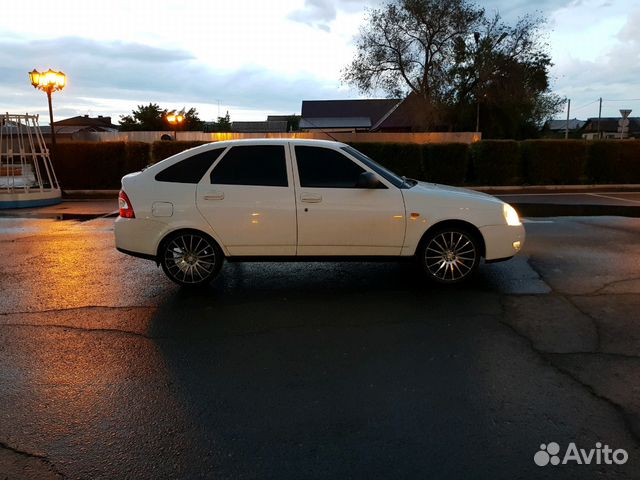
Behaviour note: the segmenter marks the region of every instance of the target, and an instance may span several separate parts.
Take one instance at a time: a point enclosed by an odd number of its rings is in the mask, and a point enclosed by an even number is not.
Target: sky
[[[18,1],[0,0],[0,112],[41,114],[41,124],[48,124],[46,96],[29,85],[28,71],[57,69],[67,73],[68,84],[64,91],[54,93],[54,111],[56,120],[76,115],[111,116],[114,123],[141,104],[156,103],[166,109],[197,108],[201,119],[211,121],[228,111],[232,120],[265,120],[268,114],[299,114],[302,100],[362,98],[359,92],[340,82],[340,73],[355,55],[355,38],[366,17],[366,11],[379,5],[385,0],[207,0],[111,0],[107,2],[22,0]],[[519,16],[539,12],[547,18],[545,36],[554,64],[550,72],[554,92],[571,100],[571,118],[587,119],[598,115],[598,99],[603,97],[602,116],[619,116],[619,108],[631,108],[640,117],[640,0],[488,0],[476,3],[490,12],[498,11],[507,22],[515,22]],[[563,119],[567,110],[556,117]]]

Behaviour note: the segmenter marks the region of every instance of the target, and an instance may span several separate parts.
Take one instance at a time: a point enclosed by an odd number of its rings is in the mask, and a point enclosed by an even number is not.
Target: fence
[[[346,143],[401,143],[420,144],[443,143],[461,143],[470,144],[481,140],[481,133],[475,132],[439,132],[417,133],[352,133],[338,132],[334,133],[312,132],[268,133],[210,133],[186,131],[176,133],[178,141],[193,141],[212,142],[228,140],[264,138],[288,138],[334,140]],[[173,135],[173,132],[164,131],[142,132],[83,132],[81,137],[73,139],[77,140],[99,142],[115,142],[119,141],[152,143],[161,140],[163,135]]]

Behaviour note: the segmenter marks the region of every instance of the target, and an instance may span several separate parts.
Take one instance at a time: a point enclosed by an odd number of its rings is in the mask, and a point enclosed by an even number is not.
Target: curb
[[[93,199],[117,199],[119,194],[119,190],[62,190],[63,199],[84,199],[88,200]]]
[[[544,185],[522,186],[470,186],[466,188],[487,193],[505,194],[509,193],[518,194],[529,194],[542,193],[551,194],[556,193],[560,194],[581,193],[606,192],[640,192],[640,184],[599,184],[595,185]]]
[[[542,204],[520,203],[511,203],[521,217],[534,217],[589,216],[616,216],[636,218],[640,218],[640,206],[604,205],[582,205],[560,204]]]

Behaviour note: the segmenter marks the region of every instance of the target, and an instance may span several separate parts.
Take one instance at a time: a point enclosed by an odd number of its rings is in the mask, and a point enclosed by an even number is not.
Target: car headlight
[[[505,203],[503,206],[503,214],[507,225],[512,226],[517,226],[521,225],[521,223],[518,214],[514,208],[510,205]]]

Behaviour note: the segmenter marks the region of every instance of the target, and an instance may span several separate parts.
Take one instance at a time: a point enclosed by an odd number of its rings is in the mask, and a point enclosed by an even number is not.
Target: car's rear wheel
[[[474,234],[463,228],[453,226],[439,229],[428,234],[422,242],[418,255],[420,263],[430,279],[439,283],[450,284],[460,283],[472,277],[477,270],[481,254],[479,242]]]
[[[223,255],[219,246],[207,235],[194,231],[181,231],[171,235],[164,241],[160,253],[160,261],[165,274],[173,281],[182,286],[201,286],[207,284],[218,274],[223,262]]]

